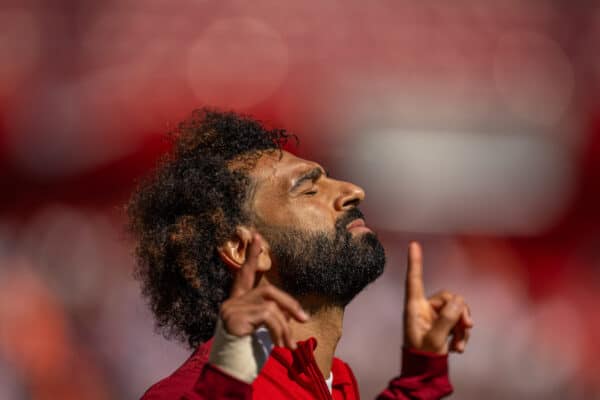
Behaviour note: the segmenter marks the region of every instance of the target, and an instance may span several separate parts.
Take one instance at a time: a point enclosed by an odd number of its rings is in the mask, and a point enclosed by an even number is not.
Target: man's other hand
[[[409,348],[441,354],[446,354],[450,351],[462,353],[465,349],[470,335],[470,331],[473,326],[469,308],[463,297],[446,291],[441,291],[426,299],[422,276],[423,266],[423,260],[421,247],[416,241],[409,244],[406,283],[404,315],[404,345]]]
[[[230,298],[223,303],[220,310],[220,315],[226,332],[234,336],[243,337],[251,334],[262,325],[266,326],[269,331],[273,343],[278,346],[285,346],[291,349],[296,349],[296,342],[292,336],[289,326],[289,322],[292,318],[300,322],[305,322],[309,317],[302,309],[300,303],[286,293],[270,284],[262,284],[257,286],[257,268],[259,261],[259,256],[263,250],[263,241],[259,234],[254,234],[245,262],[236,273],[232,287]]]

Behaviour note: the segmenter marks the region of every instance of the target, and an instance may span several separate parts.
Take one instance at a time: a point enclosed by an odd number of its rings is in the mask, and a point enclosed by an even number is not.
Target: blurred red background
[[[158,156],[168,150],[163,134],[193,109],[209,105],[250,113],[271,125],[288,128],[300,136],[299,155],[322,162],[334,175],[366,188],[365,214],[384,240],[390,258],[385,275],[350,306],[339,354],[354,367],[364,398],[372,397],[399,369],[399,357],[389,357],[401,344],[401,311],[406,240],[420,239],[425,245],[427,287],[431,292],[443,287],[463,293],[472,305],[476,325],[467,353],[450,358],[457,399],[600,399],[600,320],[594,304],[600,289],[600,109],[600,5],[595,2],[541,1],[465,1],[445,3],[413,0],[368,2],[328,0],[315,2],[209,0],[80,2],[64,0],[50,2],[4,0],[0,8],[0,399],[10,399],[133,398],[184,361],[188,350],[157,335],[132,275],[132,244],[123,231],[124,220],[119,210],[138,178],[150,170]]]

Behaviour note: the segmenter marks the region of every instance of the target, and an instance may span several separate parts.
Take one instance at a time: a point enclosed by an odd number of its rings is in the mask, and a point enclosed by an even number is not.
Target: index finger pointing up
[[[425,293],[422,276],[423,266],[422,259],[423,261],[421,245],[414,241],[409,244],[408,253],[408,263],[407,267],[405,299],[407,301],[411,299],[420,299],[425,298]]]
[[[246,257],[244,262],[240,268],[236,273],[233,283],[231,293],[231,297],[237,297],[242,295],[249,291],[254,287],[256,276],[256,272],[258,264],[258,258],[262,250],[262,242],[259,234],[254,234],[250,243]]]

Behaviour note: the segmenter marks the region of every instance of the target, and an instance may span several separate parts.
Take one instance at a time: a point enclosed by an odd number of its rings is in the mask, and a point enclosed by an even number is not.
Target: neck
[[[304,303],[305,310],[315,310],[310,313],[310,319],[304,323],[299,323],[292,320],[291,325],[291,329],[293,336],[297,341],[306,340],[311,337],[315,338],[318,344],[314,354],[316,362],[321,372],[325,378],[329,377],[336,348],[342,334],[343,317],[344,311],[342,307],[334,306],[329,306],[316,308]]]

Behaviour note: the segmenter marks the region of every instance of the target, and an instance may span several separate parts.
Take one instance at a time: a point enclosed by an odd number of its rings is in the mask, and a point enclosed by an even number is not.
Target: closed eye
[[[312,196],[317,194],[317,191],[316,190],[313,190],[305,192],[303,194],[308,196]]]

